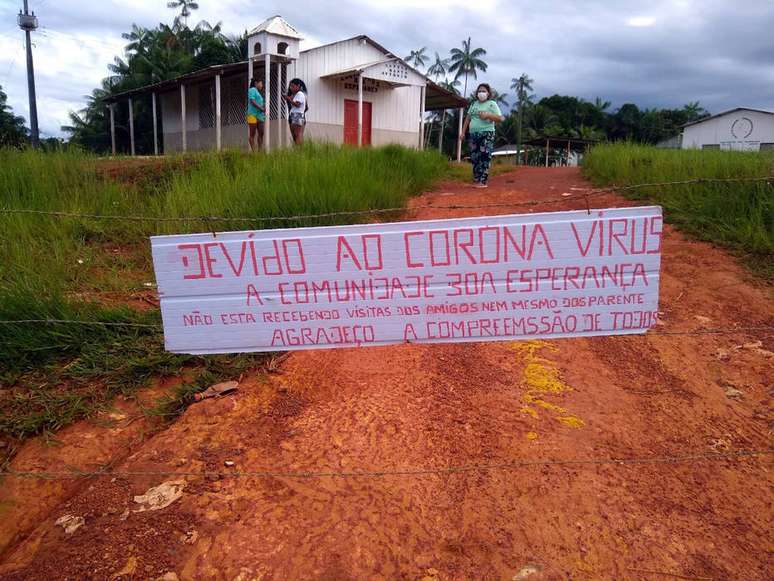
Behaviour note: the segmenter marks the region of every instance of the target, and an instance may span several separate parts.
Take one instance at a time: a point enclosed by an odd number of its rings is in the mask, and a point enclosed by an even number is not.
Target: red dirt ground
[[[532,465],[509,469],[434,474],[344,477],[108,476],[81,481],[31,529],[20,524],[12,544],[0,558],[0,579],[152,579],[173,572],[181,579],[579,579],[768,579],[773,568],[771,456],[680,463]],[[279,375],[246,377],[236,396],[194,404],[176,423],[133,447],[134,453],[111,464],[116,471],[372,471],[545,460],[675,456],[772,449],[774,336],[755,332],[730,335],[611,337],[542,342],[460,344],[304,352],[291,355]],[[663,330],[774,325],[772,289],[750,277],[727,253],[666,228],[663,252],[661,303]],[[575,169],[525,169],[495,178],[484,192],[450,182],[414,201],[416,205],[507,203],[572,194],[566,202],[527,209],[535,211],[585,208],[580,189],[590,187]],[[159,511],[135,513],[132,497],[170,479],[186,481],[182,497]],[[416,219],[480,214],[478,210],[416,209],[409,214]],[[85,524],[68,536],[54,521],[64,514],[84,517]],[[629,204],[613,194],[592,200],[595,208]],[[6,500],[5,506],[34,506],[35,499],[20,495]],[[28,466],[35,454],[21,451],[11,468]],[[490,214],[525,211],[516,207],[485,211]],[[96,464],[80,464],[76,453],[71,463],[92,470]]]

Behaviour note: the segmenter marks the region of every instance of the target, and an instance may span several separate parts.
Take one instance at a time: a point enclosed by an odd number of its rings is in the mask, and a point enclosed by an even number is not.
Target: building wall
[[[344,81],[320,78],[326,75],[364,64],[384,60],[386,55],[368,43],[354,39],[349,41],[302,52],[299,60],[290,67],[291,75],[303,79],[307,86],[309,100],[308,123],[339,126],[337,136],[329,130],[319,132],[337,143],[343,142],[344,107],[345,99],[358,100],[357,80]],[[372,102],[372,144],[377,145],[375,137],[378,132],[396,132],[401,134],[401,143],[405,140],[404,133],[413,133],[417,138],[407,145],[418,146],[421,98],[420,86],[392,87],[385,82],[369,81],[365,83],[370,87],[375,88],[376,92],[364,91],[364,101]]]
[[[701,148],[706,146],[726,150],[745,150],[758,151],[764,143],[764,150],[773,147],[769,144],[774,144],[774,114],[770,114],[746,110],[739,110],[684,128],[682,143],[682,149]]]

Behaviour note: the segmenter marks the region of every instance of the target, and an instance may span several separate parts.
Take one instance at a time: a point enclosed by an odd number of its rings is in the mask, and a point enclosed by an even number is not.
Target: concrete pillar
[[[265,54],[265,76],[264,83],[265,97],[264,101],[266,109],[264,129],[264,147],[267,152],[271,150],[271,146],[270,142],[271,138],[270,127],[271,116],[270,114],[271,86],[270,63],[271,65],[270,54]]]
[[[215,120],[216,142],[216,149],[221,152],[222,146],[222,125],[221,102],[221,75],[217,74],[215,77]]]
[[[458,134],[458,136],[462,134],[463,120],[464,112],[464,108],[460,108],[459,111]],[[457,162],[461,162],[462,140],[458,137],[457,144]]]
[[[424,134],[425,122],[425,102],[426,86],[423,85],[420,90],[420,121],[419,144],[419,149],[422,150],[424,149],[425,138]]]
[[[159,156],[158,137],[157,109],[157,96],[154,91],[152,94],[152,104],[153,126],[154,155]]]
[[[133,157],[135,154],[135,143],[134,128],[133,105],[132,97],[128,98],[129,119],[130,141],[130,153]]]
[[[358,74],[358,126],[357,143],[358,147],[362,147],[363,141],[363,79],[362,74]]]
[[[286,147],[288,146],[289,129],[288,122],[289,113],[286,117],[280,121],[281,146]],[[282,91],[284,87],[281,83],[277,85],[280,92],[280,102],[281,104],[280,111],[282,111],[283,103],[286,108],[287,106],[282,99]],[[283,64],[281,65],[286,81],[289,80],[288,73],[288,64]],[[289,108],[286,109],[289,112]]]
[[[181,119],[182,125],[181,129],[182,143],[182,151],[185,152],[187,151],[187,134],[186,111],[186,94],[185,85],[181,84],[180,88],[181,96]]]
[[[276,97],[277,119],[277,146],[281,148],[282,142],[282,134],[285,129],[283,125],[282,116],[282,63],[277,63],[275,79],[277,92]]]

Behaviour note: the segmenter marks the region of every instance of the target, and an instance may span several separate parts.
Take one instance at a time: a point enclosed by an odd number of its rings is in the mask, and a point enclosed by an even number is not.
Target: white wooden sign
[[[662,225],[661,207],[640,207],[428,221],[152,237],[152,248],[168,351],[201,354],[385,345],[405,342],[426,343],[508,340],[643,333],[657,322]]]

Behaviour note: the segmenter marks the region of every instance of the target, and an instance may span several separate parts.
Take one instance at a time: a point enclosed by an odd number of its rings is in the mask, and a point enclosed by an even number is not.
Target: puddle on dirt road
[[[540,355],[544,351],[554,352],[558,349],[549,343],[542,341],[524,341],[511,344],[511,348],[519,354],[523,361],[524,367],[522,378],[525,390],[521,398],[524,405],[520,412],[539,420],[541,412],[546,412],[558,421],[571,428],[581,428],[586,424],[581,418],[562,407],[545,400],[549,397],[569,392],[573,389],[563,381],[556,363]],[[527,435],[527,439],[534,440],[538,438],[538,434],[534,431],[530,431]]]

